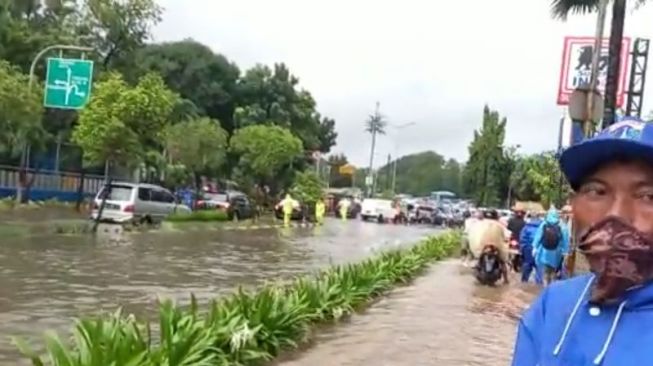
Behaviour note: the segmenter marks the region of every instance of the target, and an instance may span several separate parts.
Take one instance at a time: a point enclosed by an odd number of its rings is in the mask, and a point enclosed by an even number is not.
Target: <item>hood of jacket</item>
[[[560,222],[560,216],[558,211],[554,209],[552,209],[548,211],[545,219],[547,223],[552,224],[556,224]]]

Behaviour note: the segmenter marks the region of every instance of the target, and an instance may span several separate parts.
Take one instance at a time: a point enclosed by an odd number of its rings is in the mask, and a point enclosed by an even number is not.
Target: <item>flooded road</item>
[[[516,323],[521,313],[537,292],[536,288],[515,283],[516,277],[511,285],[494,288],[477,286],[468,269],[463,267],[458,260],[452,259],[433,266],[428,274],[418,278],[413,285],[396,290],[363,313],[352,316],[347,325],[340,324],[316,336],[316,342],[306,351],[297,353],[292,360],[280,362],[276,366],[359,366],[368,365],[383,366],[426,365],[449,366],[464,366],[509,365],[516,332]]]
[[[109,234],[100,235],[95,241],[91,236],[65,236],[4,238],[0,244],[0,354],[0,364],[15,364],[17,354],[8,339],[9,335],[40,339],[43,330],[67,331],[72,324],[72,317],[104,311],[113,311],[119,306],[138,315],[155,315],[152,310],[158,295],[186,302],[190,292],[195,293],[201,302],[232,290],[238,285],[253,286],[268,280],[291,277],[336,263],[355,260],[371,255],[375,251],[412,243],[427,235],[435,233],[436,229],[387,225],[347,221],[329,220],[324,227],[241,231],[209,231]]]

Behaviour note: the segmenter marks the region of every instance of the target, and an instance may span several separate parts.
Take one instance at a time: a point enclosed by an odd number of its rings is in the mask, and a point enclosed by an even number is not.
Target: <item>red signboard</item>
[[[557,105],[567,105],[569,101],[569,97],[576,88],[584,84],[589,84],[591,66],[592,54],[594,46],[594,37],[573,37],[569,36],[564,38],[564,47],[561,67],[557,100]],[[630,48],[630,38],[623,37],[622,44],[619,81],[617,95],[617,107],[621,107],[625,98],[625,89],[628,71]],[[604,95],[607,74],[608,58],[608,52],[609,38],[603,38],[601,53],[599,60],[598,89]]]

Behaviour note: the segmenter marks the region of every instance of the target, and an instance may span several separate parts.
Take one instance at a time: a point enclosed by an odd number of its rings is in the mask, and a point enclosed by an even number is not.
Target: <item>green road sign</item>
[[[47,58],[47,71],[44,98],[44,104],[46,107],[63,109],[82,109],[90,97],[93,71],[93,62],[88,60],[56,58]]]

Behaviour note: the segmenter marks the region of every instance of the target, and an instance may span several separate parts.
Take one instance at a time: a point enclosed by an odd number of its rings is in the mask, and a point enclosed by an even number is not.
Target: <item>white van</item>
[[[393,219],[397,211],[393,207],[393,203],[391,200],[381,199],[364,199],[361,206],[361,210],[360,215],[362,220],[365,221],[372,219],[374,219],[380,222]]]
[[[106,200],[100,221],[120,223],[159,223],[167,216],[173,213],[190,213],[191,209],[185,205],[178,203],[174,195],[166,189],[157,185],[136,183],[112,182],[108,191],[108,196],[105,192],[107,187],[102,188],[95,197],[93,210],[91,216],[92,219],[96,219],[103,198],[106,196]]]

